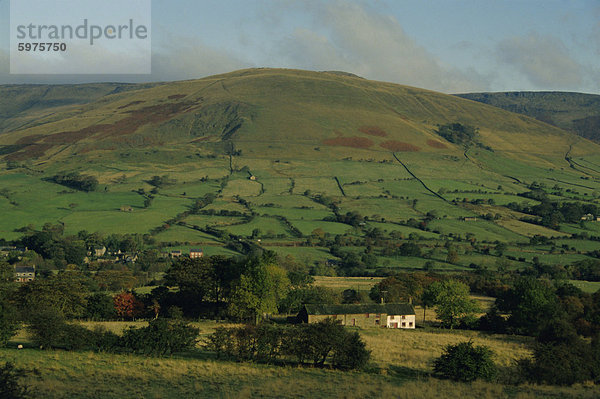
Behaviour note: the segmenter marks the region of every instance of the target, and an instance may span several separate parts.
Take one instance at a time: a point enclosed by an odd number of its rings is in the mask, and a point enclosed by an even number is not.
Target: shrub
[[[28,328],[31,334],[31,338],[34,343],[45,349],[86,350],[113,350],[117,345],[119,338],[116,334],[101,329],[91,330],[75,324],[67,323],[61,315],[54,310],[50,309],[44,309],[37,312],[30,317]]]
[[[178,352],[193,348],[195,345],[199,330],[179,320],[173,321],[169,321],[160,318],[150,322],[148,326],[143,328],[136,328],[132,327],[126,330],[121,340],[121,345],[125,350],[140,354],[159,356],[169,355]]]
[[[16,313],[14,309],[8,301],[0,297],[0,347],[5,346],[13,335],[15,334],[18,326],[16,317]]]
[[[347,370],[364,368],[370,357],[370,352],[366,349],[366,345],[357,332],[349,332],[341,325],[332,320],[326,320],[316,324],[305,324],[293,326],[281,326],[266,324],[229,328],[219,328],[208,338],[206,346],[209,350],[215,351],[219,357],[223,356],[239,360],[264,362],[287,361],[294,361],[300,364],[310,363],[315,366],[322,367],[327,363],[335,368]]]
[[[485,346],[473,346],[473,342],[469,341],[453,345],[447,345],[442,356],[435,360],[434,367],[434,371],[437,375],[457,381],[470,382],[480,378],[489,381],[495,376],[497,370],[492,358],[494,352]]]
[[[7,399],[22,399],[30,397],[27,388],[19,384],[19,377],[22,372],[23,371],[18,369],[11,363],[7,361],[0,369],[0,398]]]

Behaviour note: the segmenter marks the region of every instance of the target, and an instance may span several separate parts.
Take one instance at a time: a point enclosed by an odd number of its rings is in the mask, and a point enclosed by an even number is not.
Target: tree
[[[21,285],[16,292],[16,299],[25,317],[40,308],[53,308],[63,316],[68,319],[82,317],[85,312],[87,301],[87,296],[89,292],[86,279],[80,274],[76,272],[64,272],[46,279],[37,279],[26,284]]]
[[[560,311],[556,294],[554,289],[550,284],[532,277],[520,277],[511,289],[507,290],[498,297],[496,301],[496,305],[500,311],[509,312],[510,316],[508,320],[509,325],[515,332],[523,334],[536,335],[548,320],[555,319]]]
[[[269,255],[266,256],[250,258],[244,266],[244,271],[234,288],[230,299],[229,310],[231,315],[243,319],[247,319],[252,318],[256,320],[263,314],[277,311],[277,305],[283,297],[284,298],[290,287],[290,282],[285,271],[274,263],[274,258]]]
[[[89,319],[96,320],[110,320],[114,318],[116,314],[113,299],[112,297],[106,294],[100,293],[96,293],[91,295],[88,299],[85,313],[85,317]]]
[[[12,300],[16,287],[15,283],[13,282],[14,276],[14,270],[12,266],[5,262],[0,262],[0,347],[4,346],[12,336],[16,333],[18,326],[15,307]]]
[[[452,247],[448,249],[447,255],[446,262],[453,264],[457,263],[459,259],[458,254],[458,252]]]
[[[118,317],[123,318],[134,319],[141,316],[144,310],[144,306],[142,302],[137,299],[133,293],[129,292],[123,292],[116,295],[113,300],[115,311]]]
[[[440,376],[457,381],[466,382],[471,382],[479,378],[489,381],[496,375],[497,370],[493,360],[493,351],[485,346],[473,346],[473,342],[469,341],[453,345],[447,345],[442,356],[435,360],[434,365],[434,372]]]
[[[361,303],[364,299],[364,297],[362,293],[353,289],[347,289],[342,292],[342,303],[345,304],[356,304]]]
[[[455,280],[447,280],[432,283],[427,289],[427,297],[431,298],[436,307],[437,318],[441,320],[443,326],[450,328],[457,326],[461,318],[471,314],[478,310],[476,302],[470,298],[470,292],[469,287],[465,284]]]

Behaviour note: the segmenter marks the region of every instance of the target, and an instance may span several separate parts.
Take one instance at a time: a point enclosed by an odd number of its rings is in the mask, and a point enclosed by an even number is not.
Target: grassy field
[[[38,397],[51,398],[120,398],[127,397],[150,398],[173,398],[190,397],[213,398],[247,398],[254,397],[277,398],[363,398],[367,397],[378,398],[390,397],[405,398],[454,398],[458,396],[485,398],[594,398],[598,396],[599,389],[592,385],[580,385],[568,388],[528,385],[507,385],[503,382],[462,384],[432,378],[430,374],[433,360],[440,355],[445,345],[471,340],[478,345],[487,345],[495,351],[494,359],[504,377],[516,359],[530,356],[529,339],[511,336],[491,335],[465,331],[448,331],[366,329],[359,330],[372,354],[372,363],[366,372],[347,372],[306,367],[290,367],[221,361],[202,351],[178,355],[168,358],[148,358],[139,356],[84,352],[46,351],[35,349],[0,349],[0,358],[30,370],[36,369],[40,375],[26,375],[23,380]],[[201,335],[205,336],[221,323],[203,322],[194,324],[201,329]],[[131,324],[139,326],[144,323],[101,323],[112,331],[119,332]],[[14,348],[18,342],[26,342],[27,336],[21,335],[8,346]]]

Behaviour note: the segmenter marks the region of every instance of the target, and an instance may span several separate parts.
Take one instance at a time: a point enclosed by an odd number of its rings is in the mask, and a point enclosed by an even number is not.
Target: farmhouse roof
[[[15,268],[15,272],[18,273],[35,273],[35,269],[34,267],[26,266],[16,266]]]
[[[349,314],[365,314],[367,313],[374,314],[403,315],[414,315],[415,313],[414,307],[408,303],[399,303],[395,304],[344,304],[340,305],[320,304],[308,304],[304,306],[308,314],[313,315],[326,315]]]

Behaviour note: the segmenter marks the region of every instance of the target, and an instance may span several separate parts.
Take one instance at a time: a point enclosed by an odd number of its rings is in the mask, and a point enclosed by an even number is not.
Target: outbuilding
[[[362,327],[381,327],[407,329],[414,329],[416,325],[416,319],[414,307],[408,303],[399,303],[395,304],[344,304],[340,305],[318,304],[310,304],[304,305],[298,316],[299,322],[314,323],[330,318],[340,321],[342,325]]]

